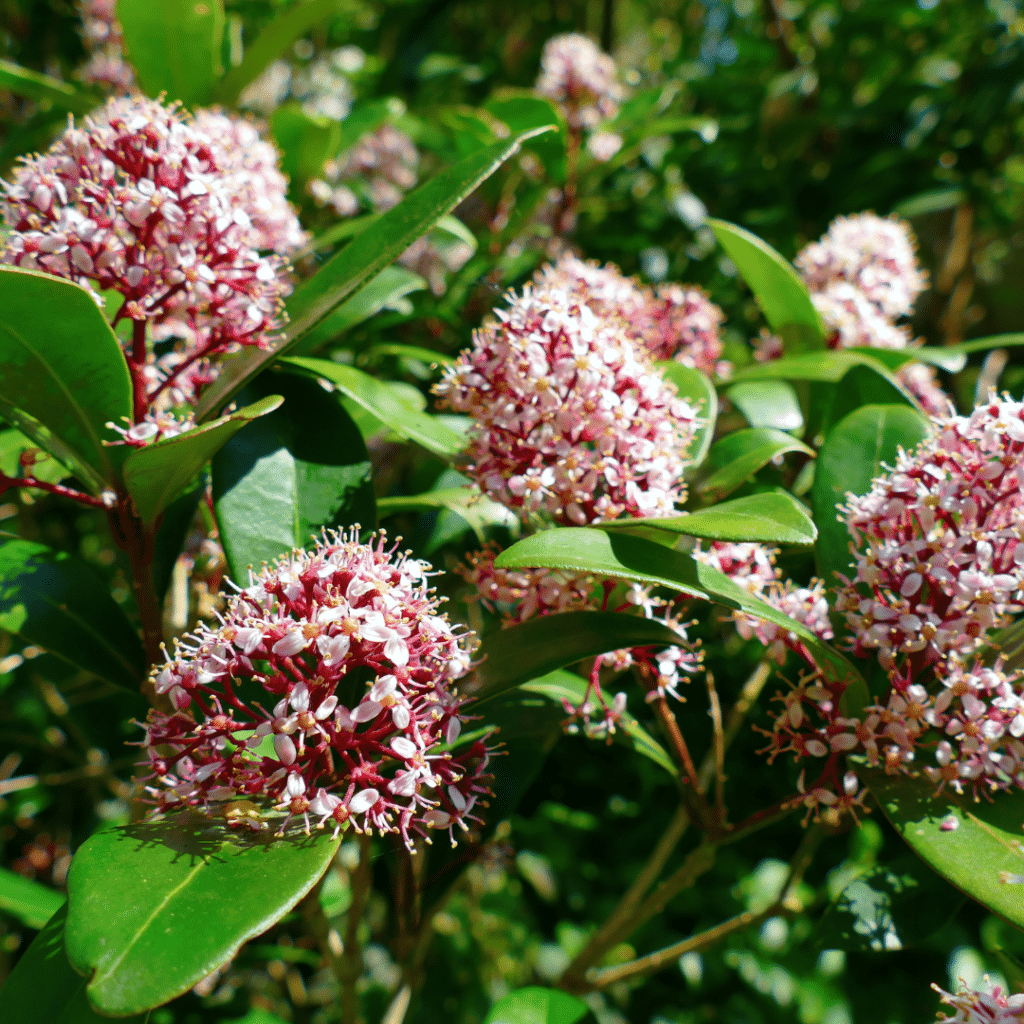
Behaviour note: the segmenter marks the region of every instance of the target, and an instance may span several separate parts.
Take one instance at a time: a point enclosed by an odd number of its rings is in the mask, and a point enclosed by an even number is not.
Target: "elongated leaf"
[[[936,366],[950,373],[959,373],[967,364],[967,354],[954,347],[946,347],[924,346],[919,348],[889,349],[858,347],[849,348],[843,351],[864,355],[883,363],[890,369],[894,371],[910,363],[921,362]],[[1014,336],[1010,336],[1024,339],[1024,335]]]
[[[935,785],[923,777],[889,776],[882,771],[860,769],[858,773],[878,802],[885,815],[918,856],[961,891],[1019,927],[1024,927],[1024,903],[1020,881],[1024,876],[1024,851],[1021,844],[1021,823],[1024,819],[1024,792],[996,793],[991,801],[975,801],[972,795],[959,796],[947,790],[935,797]]]
[[[83,287],[45,274],[3,267],[0,274],[0,415],[72,470],[97,494],[117,477],[114,464],[103,441],[117,438],[105,425],[109,420],[119,424],[132,412],[131,383],[121,347],[92,297]]]
[[[890,364],[896,364],[896,368],[909,360],[898,360],[889,357],[885,350],[857,349],[844,349],[807,352],[781,358],[767,363],[750,364],[737,371],[734,378],[738,381],[781,379],[838,382],[853,368],[859,366],[868,366],[887,379],[895,381]]]
[[[46,546],[19,539],[0,544],[0,628],[17,635],[74,665],[119,686],[137,690],[144,674],[145,658],[138,635],[110,594],[108,588],[89,565],[79,559],[55,552]]]
[[[220,419],[178,436],[135,451],[125,462],[123,469],[125,481],[139,518],[147,526],[152,528],[158,518],[226,442],[251,421],[267,414],[280,406],[283,399],[275,394]]]
[[[482,644],[476,656],[484,661],[477,670],[480,683],[478,698],[487,698],[580,660],[624,648],[647,646],[672,646],[679,642],[679,636],[665,624],[633,614],[596,611],[575,611],[542,616],[492,633]]]
[[[419,275],[403,267],[393,265],[384,268],[380,273],[300,339],[292,350],[295,355],[311,354],[343,334],[352,327],[368,319],[409,293],[427,288],[427,282]]]
[[[411,496],[390,496],[377,499],[377,508],[380,516],[411,510],[449,509],[465,521],[482,544],[485,539],[483,531],[487,525],[500,525],[515,529],[519,524],[518,516],[504,506],[482,496],[479,491],[471,487],[442,488],[441,489]]]
[[[943,350],[950,354],[961,354],[965,355],[980,351],[984,351],[996,348],[1018,347],[1024,344],[1024,333],[1011,333],[969,340]],[[915,357],[920,358],[919,353],[915,352]]]
[[[86,980],[72,969],[65,954],[63,941],[67,906],[62,905],[51,918],[20,959],[0,991],[0,1024],[98,1024],[111,1018],[99,1016],[91,1007],[86,996]],[[145,1015],[138,1015],[124,1020],[124,1024],[145,1024]]]
[[[229,960],[244,942],[264,932],[296,905],[327,869],[340,843],[327,833],[308,838],[297,829],[277,839],[271,826],[260,832],[240,832],[196,815],[180,814],[168,820],[112,828],[93,835],[76,853],[68,877],[69,907],[64,945],[71,965],[89,976],[87,992],[92,1005],[101,1012],[121,1016],[148,1010],[180,994]]]
[[[485,1024],[575,1024],[590,1014],[589,1006],[581,1000],[559,990],[537,987],[528,987],[513,991],[495,1004],[485,1020]]]
[[[566,174],[566,146],[567,128],[563,114],[549,101],[530,90],[505,88],[498,90],[484,105],[485,109],[508,126],[512,133],[516,133],[553,124],[560,126],[558,133],[546,134],[528,143],[525,148],[536,153],[541,160],[547,175],[554,182],[564,182]]]
[[[772,330],[781,336],[790,348],[821,348],[824,344],[824,331],[820,316],[812,303],[807,288],[792,265],[764,241],[745,229],[716,219],[708,219],[708,224],[750,288]]]
[[[39,100],[47,101],[57,107],[77,113],[87,113],[103,102],[96,95],[81,90],[75,86],[45,74],[25,68],[7,60],[0,59],[0,87],[17,95]]]
[[[587,572],[600,579],[615,578],[665,586],[690,596],[715,602],[731,609],[743,611],[781,627],[800,639],[823,668],[829,667],[841,679],[863,682],[857,669],[842,655],[820,639],[805,626],[783,614],[712,567],[699,563],[687,553],[670,549],[646,539],[592,528],[560,528],[541,532],[518,542],[500,554],[495,562],[496,567],[508,569],[539,567]]]
[[[248,84],[257,78],[281,55],[294,43],[305,35],[314,27],[343,9],[338,0],[300,0],[276,15],[261,31],[254,41],[246,48],[242,61],[225,75],[217,89],[217,100],[229,106],[234,106],[240,94]]]
[[[225,18],[222,0],[161,0],[157,4],[147,0],[117,0],[116,13],[123,32],[127,55],[133,66],[140,86],[152,98],[166,92],[168,99],[181,101],[187,105],[199,105],[209,101],[215,83],[221,72],[220,53]]]
[[[751,427],[768,427],[783,431],[800,431],[804,425],[804,419],[796,392],[789,384],[782,381],[744,381],[734,385],[727,391],[727,397],[743,415]]]
[[[702,422],[695,435],[687,455],[692,468],[699,467],[707,456],[713,440],[718,409],[717,393],[713,384],[705,374],[697,370],[673,361],[665,361],[656,363],[664,376],[676,386],[680,396],[699,409]]]
[[[648,530],[662,530],[672,533],[717,540],[797,544],[812,544],[817,536],[815,525],[803,504],[786,491],[764,492],[722,503],[687,515],[668,518],[622,519],[596,525],[601,529],[615,531]]]
[[[318,359],[296,357],[284,360],[285,364],[328,381],[344,394],[381,420],[396,434],[414,441],[443,459],[450,460],[460,453],[465,446],[465,438],[447,427],[437,418],[403,403],[393,390],[369,375],[353,367]]]
[[[388,265],[444,215],[450,212],[505,161],[517,152],[524,142],[542,133],[546,129],[533,129],[497,143],[463,159],[407,195],[398,205],[380,217],[370,232],[364,232],[320,269],[318,273],[297,289],[286,305],[290,322],[283,340],[271,351],[245,350],[226,362],[221,376],[204,393],[197,407],[197,418],[205,419],[216,413],[244,383],[281,355],[304,334],[315,326],[362,284]]]
[[[697,489],[711,499],[719,500],[737,488],[773,459],[782,454],[799,451],[809,455],[815,454],[812,449],[789,434],[770,428],[750,428],[727,435],[712,446],[704,470],[705,474],[698,484]]]
[[[850,538],[844,523],[838,521],[836,506],[844,501],[848,491],[858,496],[869,491],[872,480],[881,472],[881,464],[894,464],[899,447],[911,448],[929,433],[928,420],[914,409],[904,405],[871,405],[859,408],[839,422],[829,435],[819,453],[812,493],[814,516],[819,531],[816,550],[819,573],[829,586],[835,585],[835,572],[847,573],[852,559],[849,552]]]
[[[33,881],[5,868],[0,868],[0,910],[13,916],[30,928],[41,929],[65,901],[63,895],[52,889]]]
[[[222,447],[212,462],[212,491],[221,539],[233,578],[240,582],[248,579],[246,570],[310,542],[311,537],[325,527],[360,525],[372,529],[376,521],[369,460],[361,434],[334,394],[327,393],[317,382],[303,375],[272,371],[253,382],[242,396],[261,402],[268,393],[284,395],[284,406],[246,425]]]

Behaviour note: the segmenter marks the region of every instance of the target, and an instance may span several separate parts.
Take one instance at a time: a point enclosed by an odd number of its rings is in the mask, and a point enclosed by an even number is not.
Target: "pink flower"
[[[309,552],[296,550],[259,574],[229,604],[218,629],[202,626],[178,643],[174,658],[152,675],[156,692],[168,695],[176,713],[150,712],[144,740],[152,773],[149,792],[162,812],[189,805],[207,810],[238,798],[258,801],[283,813],[282,832],[291,816],[318,817],[339,829],[349,821],[357,831],[398,832],[406,843],[436,827],[467,829],[473,806],[486,789],[487,750],[480,742],[458,757],[431,751],[457,738],[463,715],[452,683],[469,669],[469,637],[457,638],[426,582],[430,567],[385,547],[384,536],[362,545],[355,527],[350,534],[326,534]],[[355,671],[371,679],[362,696],[349,685]],[[351,708],[342,705],[338,687],[350,695]]]
[[[83,82],[99,85],[120,93],[130,92],[136,83],[134,69],[125,61],[123,53],[123,34],[116,16],[116,0],[80,0],[79,7],[83,25],[82,32],[83,41],[90,54],[88,61],[77,75]]]
[[[933,984],[931,988],[940,994],[942,1003],[951,1007],[956,1011],[955,1016],[942,1015],[938,1019],[939,1024],[1016,1024],[1024,1018],[1024,994],[1009,995],[999,986],[992,986],[987,992],[972,990],[962,983],[955,996]],[[986,975],[985,981],[986,989],[991,985]]]
[[[550,38],[544,46],[541,58],[541,70],[536,83],[537,92],[562,106],[570,127],[591,129],[617,114],[619,105],[625,91],[617,79],[617,70],[614,60],[587,37],[579,34],[566,34]]]

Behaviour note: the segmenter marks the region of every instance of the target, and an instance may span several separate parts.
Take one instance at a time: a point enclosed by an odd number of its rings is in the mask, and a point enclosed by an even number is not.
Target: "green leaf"
[[[858,769],[858,774],[868,786],[887,818],[917,855],[959,890],[1019,927],[1024,927],[1024,902],[1020,879],[1024,880],[1024,849],[1021,842],[1021,823],[1024,819],[1024,792],[993,793],[992,800],[974,800],[972,795],[959,796],[947,791],[935,797],[935,785],[923,777],[889,776],[881,770]]]
[[[216,81],[222,72],[220,57],[225,18],[222,0],[161,0],[157,4],[147,0],[117,0],[116,13],[123,32],[125,49],[143,91],[153,98],[164,92],[169,100],[179,100],[188,106],[201,105],[209,101]]]
[[[343,154],[356,145],[364,135],[375,132],[391,118],[394,99],[378,98],[356,103],[341,123],[337,154]]]
[[[50,103],[56,107],[81,114],[88,113],[103,101],[95,95],[84,91],[70,84],[45,74],[22,67],[10,61],[0,59],[0,88],[21,96]]]
[[[717,570],[698,562],[687,553],[670,549],[646,539],[592,528],[561,528],[543,531],[518,542],[500,554],[495,562],[496,567],[507,569],[543,567],[590,573],[599,579],[615,578],[665,586],[690,596],[714,602],[734,610],[740,610],[777,625],[800,639],[823,669],[828,665],[839,678],[863,683],[860,673],[846,658],[821,640],[805,626],[788,617]]]
[[[737,488],[773,459],[782,454],[790,452],[801,452],[814,456],[813,450],[791,435],[775,429],[762,427],[745,429],[726,435],[711,447],[702,478],[697,485],[697,490],[712,500],[719,500]]]
[[[768,427],[787,432],[803,430],[804,419],[796,392],[790,385],[782,381],[770,381],[743,381],[732,386],[726,393],[730,401],[743,415],[751,427]]]
[[[294,43],[316,26],[342,10],[339,0],[301,0],[280,12],[266,24],[254,41],[245,50],[242,61],[225,75],[216,91],[217,99],[228,107],[236,105],[239,95],[249,83],[257,78]]]
[[[298,102],[287,102],[276,108],[270,119],[271,133],[281,153],[281,168],[290,180],[290,192],[297,200],[302,197],[307,180],[322,175],[324,163],[336,155],[341,134],[340,123],[331,119],[307,113]]]
[[[98,1015],[89,1004],[86,994],[86,980],[72,969],[65,954],[63,938],[67,913],[66,904],[62,904],[20,959],[0,990],[0,1024],[99,1024],[110,1019]],[[145,1016],[139,1015],[124,1020],[124,1024],[145,1024]]]
[[[597,528],[614,531],[647,530],[662,530],[672,533],[723,541],[752,541],[784,544],[812,544],[817,536],[816,528],[804,505],[786,491],[768,491],[718,504],[686,515],[668,518],[623,519],[597,524]]]
[[[695,433],[693,441],[687,454],[692,468],[696,468],[702,464],[708,453],[713,440],[718,409],[717,393],[712,382],[704,373],[674,361],[661,361],[656,364],[665,378],[675,385],[680,396],[699,409],[702,424]]]
[[[1006,348],[1024,345],[1024,333],[1010,333],[970,340],[943,350],[952,355],[965,355],[980,351],[984,351],[996,348]],[[916,350],[914,354],[916,358],[920,358],[920,350]]]
[[[900,357],[893,358],[889,349],[850,349],[813,351],[784,357],[770,362],[751,364],[740,369],[734,375],[734,381],[773,380],[782,379],[839,382],[852,368],[866,365],[895,386],[899,387],[892,370],[912,360],[905,360]]]
[[[505,123],[513,134],[554,124],[559,128],[557,134],[546,134],[527,143],[523,148],[535,153],[540,159],[548,177],[556,183],[564,182],[566,175],[566,145],[567,129],[564,116],[554,104],[530,90],[505,88],[497,90],[484,104],[484,108],[495,117]]]
[[[28,475],[43,482],[56,483],[70,475],[70,471],[46,452],[42,452],[32,441],[18,430],[0,430],[0,472],[12,478],[19,478]],[[30,470],[23,471],[20,458],[27,449],[34,449],[36,453],[35,461]]]
[[[445,425],[437,418],[404,403],[387,384],[353,367],[320,359],[297,357],[283,360],[285,364],[328,381],[340,391],[379,419],[398,435],[413,441],[445,460],[451,460],[465,448],[465,438]]]
[[[0,415],[74,472],[96,494],[116,479],[114,464],[102,440],[117,438],[105,425],[109,420],[119,424],[132,413],[131,383],[121,346],[90,294],[83,287],[45,274],[4,267],[0,269]]]
[[[336,397],[305,376],[273,371],[258,378],[243,393],[245,400],[258,400],[270,393],[284,395],[285,405],[245,426],[221,448],[212,462],[212,493],[222,542],[233,579],[242,584],[248,578],[246,569],[308,544],[322,528],[351,526],[357,523],[372,529],[376,521],[369,460],[361,434]]]
[[[847,573],[851,563],[849,534],[844,523],[839,522],[836,506],[844,501],[847,493],[862,495],[869,490],[873,479],[881,473],[882,464],[894,464],[900,446],[909,450],[929,433],[928,420],[914,409],[904,405],[870,405],[859,408],[839,422],[829,435],[819,453],[812,493],[813,515],[819,531],[816,552],[819,573],[828,586],[835,586],[835,572]]]
[[[174,566],[182,550],[199,505],[205,494],[209,481],[209,473],[204,471],[196,476],[165,509],[159,526],[154,537],[152,570],[153,582],[158,599],[162,603],[171,584]]]
[[[747,230],[720,220],[708,219],[708,224],[752,291],[771,329],[783,338],[789,348],[821,348],[824,344],[824,331],[821,319],[812,302],[806,286],[792,265],[768,244]]]
[[[151,529],[164,511],[197,475],[223,445],[250,422],[273,411],[281,405],[283,398],[276,394],[212,422],[177,436],[134,451],[124,463],[123,471],[126,484],[139,519]]]
[[[108,588],[88,564],[74,557],[55,552],[44,545],[18,539],[0,544],[0,628],[116,685],[137,691],[144,675],[145,657],[138,635],[110,594]]]
[[[449,509],[466,522],[481,543],[485,541],[484,528],[490,525],[499,525],[514,529],[519,525],[518,516],[504,506],[485,497],[475,487],[455,487],[441,489],[411,496],[390,496],[376,499],[378,514],[382,517],[404,511],[436,509]]]
[[[480,702],[528,681],[584,659],[624,648],[647,646],[667,647],[679,643],[680,636],[663,623],[635,614],[601,611],[573,611],[542,616],[493,632],[485,639],[475,657],[483,661],[477,670],[480,687],[475,692]]]
[[[444,215],[450,212],[505,161],[515,154],[524,142],[541,133],[544,129],[534,129],[494,144],[459,161],[410,193],[395,207],[381,216],[370,231],[365,231],[298,288],[288,301],[287,310],[290,321],[284,337],[273,350],[261,351],[250,348],[226,361],[220,376],[204,393],[197,407],[197,418],[203,420],[216,413],[242,386],[265,366],[283,354],[304,334],[313,328],[362,284],[392,262]]]
[[[68,960],[78,971],[89,975],[87,994],[93,1006],[103,1013],[122,1016],[151,1009],[184,992],[231,958],[243,943],[269,929],[300,901],[327,869],[341,842],[324,833],[308,838],[295,828],[284,837],[275,837],[273,824],[260,832],[234,830],[198,815],[180,813],[167,820],[141,823],[104,830],[90,837],[75,854],[68,877],[69,909],[65,939]]]
[[[918,403],[900,386],[867,365],[852,367],[835,386],[827,406],[820,429],[820,434],[827,438],[836,425],[852,412],[867,405],[904,405],[920,411]]]
[[[379,274],[338,307],[300,340],[292,350],[297,355],[311,354],[342,335],[352,327],[368,319],[409,293],[427,288],[427,282],[419,275],[403,267],[393,265],[384,268]]]
[[[485,1024],[575,1024],[590,1013],[589,1008],[583,1001],[560,990],[537,987],[526,987],[514,991],[494,1004],[485,1020]]]
[[[933,347],[926,346],[918,348],[892,349],[853,347],[843,351],[866,355],[877,361],[881,361],[891,370],[896,370],[908,364],[920,362],[936,366],[952,374],[959,373],[967,364],[967,355],[953,347]],[[1008,337],[1020,337],[1024,344],[1024,334]]]
[[[65,901],[63,895],[52,889],[33,881],[5,868],[0,868],[0,910],[13,916],[28,928],[41,929]]]

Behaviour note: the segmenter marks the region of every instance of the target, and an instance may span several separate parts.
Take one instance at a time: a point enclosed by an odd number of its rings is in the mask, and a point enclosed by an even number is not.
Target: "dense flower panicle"
[[[537,92],[563,106],[570,127],[577,129],[592,129],[617,114],[619,103],[624,96],[624,90],[617,78],[617,70],[614,60],[587,37],[579,34],[565,34],[553,37],[545,43],[541,58],[541,69],[536,84]]]
[[[125,61],[123,53],[123,34],[116,16],[116,0],[80,0],[79,9],[83,24],[82,37],[90,56],[86,64],[80,69],[78,77],[84,82],[99,85],[122,92],[129,92],[135,85],[135,70]]]
[[[581,525],[617,518],[624,513],[636,516],[668,514],[685,498],[684,461],[698,423],[698,414],[655,369],[646,352],[635,345],[626,330],[612,319],[599,316],[576,296],[560,289],[528,286],[519,294],[509,293],[507,309],[495,309],[495,318],[474,334],[474,348],[463,353],[435,389],[444,405],[473,417],[468,470],[486,495],[527,517],[542,510],[562,524]]]
[[[4,190],[4,219],[10,230],[1,259],[23,268],[41,270],[98,290],[115,290],[125,299],[117,316],[189,336],[177,367],[199,369],[207,358],[246,345],[262,345],[278,326],[286,285],[279,256],[263,256],[252,246],[253,222],[245,195],[239,196],[237,167],[224,165],[223,148],[176,107],[139,97],[113,100],[77,127],[72,125],[45,155],[26,158]],[[162,381],[149,393],[151,398],[161,389]]]
[[[930,415],[943,415],[951,409],[951,398],[941,387],[934,367],[924,363],[911,362],[906,364],[898,370],[896,375],[899,382],[920,404],[923,410]]]
[[[886,317],[895,318],[911,314],[916,297],[927,287],[927,276],[918,265],[915,252],[916,243],[909,225],[895,216],[881,218],[871,212],[836,218],[820,240],[805,247],[794,261],[812,292],[822,293],[837,283],[844,282],[854,287]]]
[[[161,811],[183,806],[229,809],[238,800],[271,804],[288,815],[341,826],[349,822],[358,831],[398,832],[406,843],[437,828],[467,827],[475,806],[486,793],[487,752],[480,742],[458,757],[431,751],[456,741],[465,717],[452,683],[469,669],[469,638],[456,636],[427,582],[430,566],[386,547],[384,535],[360,544],[356,527],[350,534],[328,534],[309,552],[296,550],[265,569],[231,600],[218,628],[201,627],[178,645],[173,659],[154,671],[154,687],[178,709],[173,714],[150,712],[145,743],[153,776],[149,790]],[[251,696],[263,690],[265,701]]]
[[[954,995],[933,984],[932,988],[940,995],[942,1003],[955,1009],[955,1016],[943,1015],[938,1018],[938,1024],[1019,1024],[1024,1018],[1024,994],[1011,995],[997,985],[991,987],[987,975],[984,982],[989,991],[978,991],[970,989],[962,984]]]
[[[754,594],[761,594],[779,578],[775,564],[779,551],[754,542],[741,542],[711,541],[705,550],[704,542],[698,540],[692,553],[695,559],[718,570]]]
[[[908,328],[896,324],[887,316],[854,284],[843,281],[829,282],[827,287],[819,291],[811,291],[811,298],[831,336],[829,343],[834,348],[862,347],[894,349],[903,349],[911,346],[912,338]]]
[[[993,395],[967,417],[950,413],[932,418],[935,433],[910,452],[901,452],[893,469],[875,480],[868,494],[851,498],[841,511],[855,544],[856,576],[841,587],[835,604],[849,622],[856,654],[875,649],[883,666],[892,671],[898,658],[908,659],[912,675],[951,654],[970,655],[987,631],[1004,623],[1008,615],[1020,611],[1024,571],[1024,412],[1023,404]]]

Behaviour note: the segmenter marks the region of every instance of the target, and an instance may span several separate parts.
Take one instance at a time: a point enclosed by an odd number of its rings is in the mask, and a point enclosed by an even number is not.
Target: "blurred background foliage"
[[[312,147],[306,164],[291,149],[292,197],[315,232],[336,221],[313,201],[305,185],[342,141],[347,117],[373,108],[411,135],[422,153],[420,177],[493,137],[486,105],[505,89],[533,87],[544,40],[563,31],[587,32],[614,54],[631,93],[615,126],[625,143],[612,160],[581,164],[570,243],[588,258],[614,262],[630,275],[702,284],[726,311],[727,356],[738,366],[747,360],[762,317],[704,220],[711,215],[749,227],[790,258],[839,214],[871,209],[909,218],[932,281],[913,324],[930,345],[1020,329],[1024,236],[1024,13],[1020,0],[568,0],[513,4],[484,0],[342,0],[290,51],[274,131]],[[1014,971],[1006,955],[1024,952],[1024,937],[939,881],[923,884],[897,835],[875,814],[859,829],[829,839],[804,884],[798,908],[703,955],[690,954],[639,988],[617,987],[591,1000],[600,1024],[803,1023],[911,1024],[932,1019],[937,1002],[927,987]],[[569,736],[556,742],[523,798],[485,846],[463,846],[424,883],[426,902],[451,892],[423,961],[424,990],[409,1020],[475,1023],[512,986],[555,979],[639,870],[677,805],[671,778],[624,746],[605,746]],[[8,869],[62,887],[73,848],[101,822],[124,814],[139,701],[71,672],[51,656],[9,646],[0,652],[0,842]],[[437,289],[413,291],[344,335],[333,356],[383,371],[421,395],[433,377],[428,360],[388,346],[417,345],[441,356],[458,351],[505,287],[521,282],[550,252],[545,207],[561,173],[539,145],[489,181],[457,211],[477,240],[476,254]],[[242,1018],[253,1005],[300,1023],[336,1020],[330,978],[288,917],[196,992],[152,1014],[152,1024],[194,1024]],[[770,905],[800,836],[786,822],[721,853],[714,868],[606,962],[667,944],[736,913]],[[76,7],[65,0],[0,0],[0,56],[69,81],[85,57]],[[101,515],[23,491],[0,506],[0,519],[18,519],[20,534],[80,555],[109,577],[116,599],[129,602],[123,566]],[[380,1021],[398,981],[391,952],[383,945],[395,857],[381,842],[365,927],[364,1010],[369,1021]],[[17,154],[46,147],[67,114],[0,90],[0,173],[7,174]],[[764,771],[758,733],[743,729],[728,757],[734,817],[777,798],[784,788]],[[702,629],[710,666],[728,703],[756,669],[762,650],[714,618]],[[372,448],[378,494],[417,493],[439,484],[442,464],[381,438]],[[393,517],[415,551],[449,568],[475,544],[458,517],[444,513]],[[228,0],[225,65],[284,4]],[[189,619],[210,613],[223,567],[196,536]],[[328,916],[341,918],[349,902],[354,845],[348,844],[323,889]],[[709,733],[703,694],[693,693],[679,716],[699,758]],[[13,963],[33,932],[0,912],[0,972]],[[969,367],[951,383],[962,404],[970,405],[977,369]],[[448,577],[456,617],[480,616],[459,601],[459,579]],[[1024,386],[1024,368],[1009,367],[1001,380],[1017,395]],[[766,724],[770,682],[753,721]],[[679,866],[689,846],[685,839],[668,868]],[[461,877],[451,866],[473,861]]]

